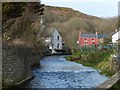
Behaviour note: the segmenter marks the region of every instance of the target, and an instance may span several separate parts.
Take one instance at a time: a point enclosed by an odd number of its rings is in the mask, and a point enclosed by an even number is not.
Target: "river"
[[[81,64],[80,64],[73,62],[67,61],[64,57],[64,55],[60,55],[62,56],[49,56],[45,57],[40,60],[41,66],[41,68],[34,68],[32,72],[35,76],[35,77],[30,83],[27,87],[32,88],[93,88],[99,85],[108,79],[109,78],[103,75],[99,74],[99,71],[90,67],[86,67]]]

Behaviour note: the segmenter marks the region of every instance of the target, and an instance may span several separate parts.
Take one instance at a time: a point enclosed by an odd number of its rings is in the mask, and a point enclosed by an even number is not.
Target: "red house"
[[[80,47],[87,45],[89,45],[87,46],[93,45],[97,46],[98,44],[98,33],[97,32],[93,34],[83,34],[80,32],[79,31],[78,38],[78,42],[76,43],[78,43]]]

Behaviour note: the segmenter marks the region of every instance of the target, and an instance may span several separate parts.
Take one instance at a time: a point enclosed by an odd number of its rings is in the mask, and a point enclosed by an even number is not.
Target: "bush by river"
[[[111,56],[113,53],[113,51],[111,50],[98,50],[94,51],[88,51],[90,52],[86,51],[83,52],[77,51],[73,54],[70,56],[66,57],[66,59],[72,61],[83,64],[84,66],[93,67],[93,68],[101,70],[101,74],[108,75],[106,76],[111,76],[116,73],[115,72],[115,71],[112,70],[112,66],[111,63],[112,59]]]

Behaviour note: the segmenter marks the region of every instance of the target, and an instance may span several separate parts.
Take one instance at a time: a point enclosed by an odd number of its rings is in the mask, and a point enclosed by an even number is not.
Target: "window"
[[[87,39],[84,39],[85,42],[87,42]]]
[[[61,44],[64,45],[64,43]]]
[[[57,38],[59,42],[59,35]]]
[[[57,46],[57,49],[59,49],[59,43]]]
[[[54,39],[54,35],[52,35],[52,41]]]
[[[94,42],[94,39],[92,39],[92,42]]]

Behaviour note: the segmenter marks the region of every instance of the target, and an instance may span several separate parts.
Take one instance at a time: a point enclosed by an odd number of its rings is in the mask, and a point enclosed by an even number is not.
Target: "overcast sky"
[[[111,17],[118,16],[118,4],[119,0],[41,0],[41,2],[47,5],[55,6],[64,7],[69,7],[75,9],[73,10],[77,10],[80,11],[89,15],[92,15],[100,17]]]

